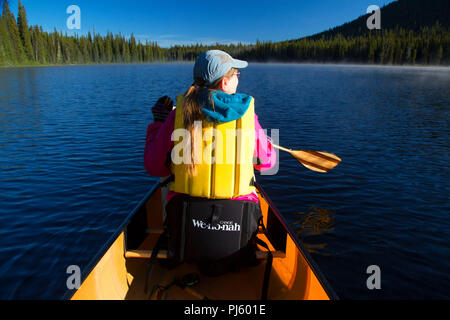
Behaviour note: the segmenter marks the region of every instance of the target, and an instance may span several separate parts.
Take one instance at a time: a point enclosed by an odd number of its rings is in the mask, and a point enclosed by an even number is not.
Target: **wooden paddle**
[[[299,161],[302,165],[311,170],[322,173],[326,173],[331,170],[339,164],[342,160],[335,155],[330,153],[319,151],[312,151],[294,150],[285,148],[272,143],[272,146],[280,150],[285,151],[289,153]]]

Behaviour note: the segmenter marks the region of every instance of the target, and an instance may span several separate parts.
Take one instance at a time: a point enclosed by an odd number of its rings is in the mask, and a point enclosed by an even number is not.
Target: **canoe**
[[[163,250],[158,251],[158,263],[154,263],[149,277],[147,270],[150,256],[158,238],[163,230],[161,192],[161,188],[158,184],[152,187],[115,233],[92,260],[81,274],[81,284],[78,289],[68,290],[64,298],[74,300],[195,300],[199,299],[218,300],[260,300],[262,296],[265,270],[268,255],[267,248],[259,246],[257,255],[260,260],[259,264],[247,267],[215,277],[206,276],[200,273],[196,265],[185,263],[171,269],[164,267],[160,261],[164,261],[167,252]],[[260,185],[256,185],[267,233],[258,233],[259,238],[266,242],[273,256],[266,294],[268,300],[335,300],[337,296],[309,254],[290,228]],[[185,279],[195,279],[188,286]]]

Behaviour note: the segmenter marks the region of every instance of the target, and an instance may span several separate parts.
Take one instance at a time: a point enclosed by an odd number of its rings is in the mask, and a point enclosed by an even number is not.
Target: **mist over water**
[[[319,174],[306,169],[287,153],[281,152],[278,175],[256,177],[288,222],[303,222],[304,226],[294,225],[322,272],[342,299],[393,299],[449,298],[449,258],[450,222],[448,218],[450,186],[449,161],[450,70],[446,68],[391,67],[300,64],[250,64],[242,73],[238,92],[254,95],[256,112],[264,129],[279,129],[280,145],[294,149],[326,151],[337,154],[344,161],[328,174]],[[143,166],[143,155],[147,125],[152,122],[150,108],[160,96],[184,93],[192,82],[192,64],[114,65],[0,69],[0,232],[2,240],[0,244],[0,299],[60,299],[66,290],[67,270],[68,265],[78,265],[83,269],[120,225],[157,179],[148,176]],[[377,264],[381,271],[381,290],[368,290],[366,268]],[[309,233],[313,226],[323,232]]]

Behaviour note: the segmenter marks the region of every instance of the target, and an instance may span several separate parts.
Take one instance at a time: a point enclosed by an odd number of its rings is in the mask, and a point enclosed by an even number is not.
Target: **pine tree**
[[[3,34],[2,29],[2,21],[0,16],[0,65],[6,64],[7,63],[6,52],[5,47],[4,49],[2,34]]]
[[[1,62],[6,64],[10,64],[15,62],[15,54],[13,53],[13,49],[10,40],[10,38],[3,16],[0,16],[0,46]]]
[[[33,26],[30,31],[30,35],[31,39],[33,54],[33,59],[34,61],[41,62],[40,60],[39,49],[39,39],[40,37],[39,30],[36,25],[33,29]]]
[[[136,40],[133,34],[132,33],[130,40],[130,50],[131,62],[136,63],[138,60],[138,56]]]
[[[93,34],[94,34],[93,38],[92,47],[92,62],[95,63],[99,63],[100,59],[100,54],[98,44],[97,37],[95,33],[95,29],[94,28]]]
[[[154,61],[153,52],[153,45],[152,43],[148,43],[148,41],[146,41],[146,47],[145,45],[146,55],[146,62],[150,62]]]
[[[129,63],[130,61],[130,51],[128,43],[128,40],[127,42],[123,36],[122,39],[122,50],[121,48],[122,56],[122,61],[125,63]]]
[[[442,45],[440,45],[438,50],[436,56],[434,63],[437,65],[441,64],[442,59],[443,55],[443,49]]]
[[[25,61],[26,58],[25,55],[16,20],[13,14],[9,8],[9,4],[8,0],[4,0],[3,5],[3,18],[6,23],[7,28],[14,53],[15,59],[16,61],[21,62]]]
[[[105,57],[104,62],[109,63],[110,63],[113,61],[113,57],[112,40],[113,42],[112,33],[111,35],[108,31],[105,41],[105,47],[104,51],[105,53]]]
[[[80,40],[80,49],[83,63],[87,63],[91,62],[89,58],[90,56],[88,43],[89,43],[87,38],[86,37],[82,37]]]
[[[56,55],[57,50],[56,49],[56,38],[55,33],[51,33],[53,34],[49,34],[47,38],[47,61],[51,63],[56,63],[57,58]]]
[[[116,35],[114,38],[113,43],[113,60],[115,63],[119,63],[123,61],[122,60],[120,49],[120,35]]]
[[[62,41],[62,38],[61,40],[62,35],[59,35],[55,28],[54,34],[55,48],[55,61],[58,65],[59,64],[63,63]]]
[[[33,50],[30,33],[27,22],[26,13],[25,9],[20,0],[19,0],[18,9],[18,27],[23,46],[25,54],[28,60],[34,60]]]
[[[47,63],[48,59],[48,56],[45,39],[45,35],[42,29],[35,26],[34,29],[34,34],[36,35],[37,49],[36,61],[38,61],[41,63]]]

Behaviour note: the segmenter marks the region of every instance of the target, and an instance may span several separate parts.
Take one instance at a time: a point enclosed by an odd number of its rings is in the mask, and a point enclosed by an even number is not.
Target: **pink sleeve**
[[[147,129],[146,144],[144,154],[144,165],[148,173],[153,176],[163,177],[171,175],[170,167],[166,166],[167,157],[170,157],[170,153],[174,145],[173,141],[171,141],[171,136],[174,129],[175,119],[175,111],[172,111],[164,123],[156,122],[149,125]]]
[[[144,154],[144,165],[148,173],[153,176],[163,177],[171,175],[170,167],[166,166],[167,157],[170,157],[170,153],[174,145],[173,141],[171,141],[171,136],[174,129],[175,117],[175,111],[172,111],[164,123],[157,122],[149,125],[147,131],[146,144]],[[259,159],[259,164],[254,164],[254,168],[260,171],[264,171],[272,169],[276,163],[276,153],[272,146],[268,141],[267,137],[258,121],[258,117],[255,113],[255,149],[254,156]]]
[[[255,113],[255,134],[256,140],[254,156],[259,160],[257,164],[254,164],[254,168],[260,171],[266,171],[272,169],[275,165],[277,160],[276,157],[276,152],[269,141],[260,124],[258,120],[258,117]]]

